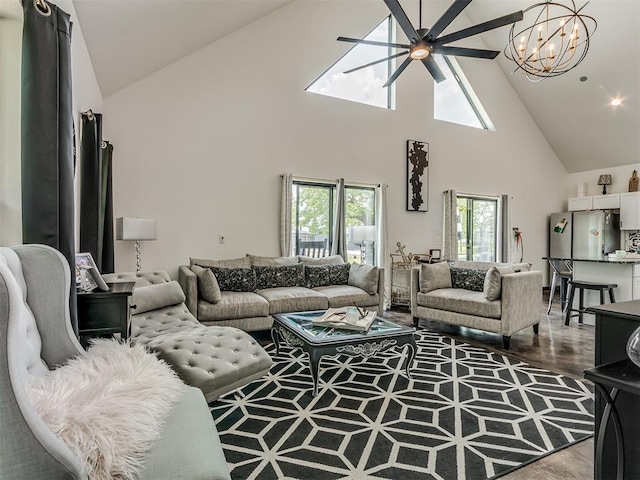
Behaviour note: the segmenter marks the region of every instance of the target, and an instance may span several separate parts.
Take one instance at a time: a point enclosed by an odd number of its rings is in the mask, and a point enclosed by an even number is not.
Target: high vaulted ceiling
[[[598,25],[588,55],[579,67],[564,75],[535,83],[529,81],[518,72],[511,74],[516,66],[502,55],[496,59],[549,143],[569,173],[632,164],[640,161],[640,0],[591,0],[583,12],[596,18]],[[102,92],[105,97],[283,6],[290,1],[328,1],[324,0],[73,0],[79,20]],[[464,11],[472,23],[479,23],[526,7],[543,0],[475,0]],[[508,27],[482,34],[482,39],[490,49],[502,50],[506,44]],[[424,0],[424,19],[426,25],[441,14],[447,3]],[[615,96],[623,97],[623,104],[615,109],[608,103]],[[578,8],[587,2],[576,0]],[[556,0],[567,5],[572,0]],[[335,42],[335,38],[327,38],[327,42]],[[519,158],[515,150],[514,163]],[[425,81],[433,81],[426,74]]]

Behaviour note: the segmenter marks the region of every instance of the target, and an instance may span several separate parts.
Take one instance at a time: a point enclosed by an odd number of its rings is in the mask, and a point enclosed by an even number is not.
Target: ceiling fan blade
[[[444,55],[460,56],[467,57],[477,58],[492,59],[496,58],[500,53],[500,51],[478,49],[462,47],[448,46],[442,46],[434,49],[433,53]]]
[[[412,58],[411,57],[407,57],[403,62],[389,78],[385,84],[384,83],[383,87],[387,87],[391,85],[406,68],[412,60]]]
[[[420,37],[409,20],[406,14],[402,8],[397,0],[383,0],[391,12],[396,21],[411,43],[417,42],[420,38]]]
[[[362,39],[351,38],[347,37],[338,37],[337,40],[339,41],[360,44],[364,44],[368,45],[388,47],[399,48],[407,48],[407,49],[411,47],[411,45],[400,44],[396,43],[381,42]]]
[[[436,82],[439,83],[445,80],[446,78],[438,65],[432,55],[430,55],[422,60],[422,62],[428,70]]]
[[[453,42],[465,38],[507,25],[523,20],[523,11],[518,11],[471,27],[446,35],[437,39],[433,43],[433,45],[438,46]]]
[[[361,69],[386,61],[405,55],[406,55],[410,52],[406,51],[375,61],[367,64],[354,68],[344,71],[343,73],[348,74]]]
[[[428,32],[427,31],[426,39],[430,42],[434,41],[451,23],[468,5],[473,0],[456,0],[436,22]]]

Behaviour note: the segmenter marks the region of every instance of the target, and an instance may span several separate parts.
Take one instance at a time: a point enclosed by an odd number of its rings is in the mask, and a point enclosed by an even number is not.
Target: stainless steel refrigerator
[[[611,253],[620,248],[619,214],[602,211],[585,211],[583,212],[573,212],[572,245],[572,258],[577,259],[600,259],[606,254]]]
[[[549,256],[553,258],[572,258],[572,234],[573,222],[572,218],[573,212],[562,212],[550,214],[549,237]]]

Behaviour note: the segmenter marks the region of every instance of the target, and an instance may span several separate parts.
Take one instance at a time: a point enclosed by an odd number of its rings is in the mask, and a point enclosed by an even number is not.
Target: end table
[[[136,282],[121,282],[117,283],[108,283],[109,291],[96,290],[89,292],[78,292],[77,299],[79,335],[85,338],[119,333],[123,341],[129,337],[131,309],[130,300]]]

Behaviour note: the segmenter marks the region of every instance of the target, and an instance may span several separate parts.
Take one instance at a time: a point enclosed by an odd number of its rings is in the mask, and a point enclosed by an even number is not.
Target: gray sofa
[[[416,328],[420,318],[473,328],[501,334],[503,338],[504,349],[508,349],[511,335],[529,326],[533,326],[534,333],[538,334],[538,325],[541,317],[542,287],[542,273],[538,271],[529,271],[531,264],[503,264],[487,262],[467,262],[459,261],[450,263],[444,262],[422,266],[418,269],[412,270],[411,285],[411,311]]]
[[[186,295],[186,304],[190,312],[204,325],[232,326],[247,331],[263,330],[272,327],[272,314],[300,311],[324,310],[331,307],[340,307],[354,305],[375,309],[381,316],[383,309],[384,269],[366,265],[346,264],[340,256],[317,258],[303,257],[265,257],[249,255],[241,258],[226,260],[190,259],[190,266],[179,266],[179,281]],[[234,275],[240,285],[230,285],[229,275]],[[251,288],[250,278],[256,282]]]
[[[10,248],[0,248],[0,424],[0,479],[56,480],[61,479],[88,479],[87,469],[84,463],[47,425],[39,416],[27,395],[27,386],[31,376],[46,376],[49,370],[66,364],[71,358],[85,354],[71,329],[69,309],[69,296],[71,276],[68,262],[58,251],[44,245],[26,245]],[[217,431],[203,394],[196,388],[184,386],[184,394],[171,410],[162,428],[161,436],[144,455],[139,478],[156,480],[181,478],[206,480],[231,479]],[[129,400],[145,402],[145,397]]]

